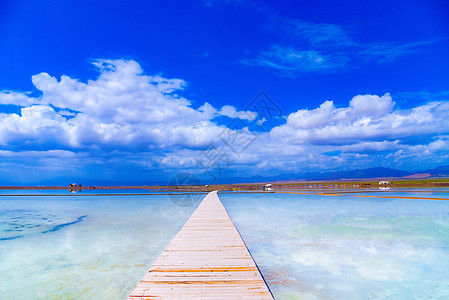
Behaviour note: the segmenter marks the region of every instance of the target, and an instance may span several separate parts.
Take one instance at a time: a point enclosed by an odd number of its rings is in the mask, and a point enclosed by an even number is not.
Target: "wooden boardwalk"
[[[216,192],[211,192],[204,199],[186,223],[156,261],[128,298],[130,300],[155,299],[273,299],[271,294],[256,265],[228,214],[219,199]]]

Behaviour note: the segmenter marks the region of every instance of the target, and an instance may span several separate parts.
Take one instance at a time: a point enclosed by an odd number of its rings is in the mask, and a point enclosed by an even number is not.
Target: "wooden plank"
[[[158,299],[274,299],[241,237],[218,197],[216,192],[211,192],[206,196],[186,223],[156,261],[128,298],[128,300]]]

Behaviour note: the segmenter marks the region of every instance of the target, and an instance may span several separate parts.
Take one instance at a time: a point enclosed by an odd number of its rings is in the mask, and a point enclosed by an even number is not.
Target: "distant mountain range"
[[[385,178],[426,179],[424,178],[439,177],[449,177],[449,164],[432,169],[428,169],[415,172],[396,169],[381,167],[362,169],[358,169],[347,171],[314,172],[294,173],[288,173],[272,176],[255,176],[248,178],[243,177],[233,178],[222,178],[217,181],[220,183],[244,183],[265,182],[288,181],[297,181],[302,180],[306,181],[317,180],[341,180],[362,179]]]
[[[292,173],[287,173],[278,175],[268,176],[236,177],[225,177],[217,178],[217,182],[201,182],[204,184],[221,184],[244,183],[269,182],[286,181],[293,181],[340,180],[386,178],[423,179],[427,178],[442,177],[449,177],[449,165],[444,165],[436,168],[417,171],[407,171],[389,168],[379,167],[346,171],[314,172]],[[67,186],[72,183],[82,184],[84,186],[132,186],[155,185],[163,186],[167,185],[167,181],[151,181],[147,180],[131,181],[120,181],[96,179],[65,177],[58,177],[53,179],[37,182],[31,182],[27,184],[11,182],[0,178],[0,185],[23,186],[23,185],[32,186]]]

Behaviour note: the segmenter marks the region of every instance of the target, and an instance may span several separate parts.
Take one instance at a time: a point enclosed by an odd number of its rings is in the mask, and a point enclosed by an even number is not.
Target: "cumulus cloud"
[[[276,139],[281,139],[289,143],[300,144],[353,144],[362,141],[372,141],[395,140],[399,138],[411,137],[430,134],[442,134],[448,131],[449,122],[445,116],[449,113],[449,102],[432,102],[425,105],[406,110],[394,109],[395,104],[389,94],[380,97],[375,95],[359,95],[350,100],[349,107],[341,108],[336,108],[332,101],[326,101],[318,108],[311,110],[300,110],[287,116],[287,123],[272,129],[271,136]]]
[[[27,106],[21,109],[21,114],[0,114],[0,144],[7,146],[22,142],[30,146],[44,145],[48,147],[81,149],[90,147],[119,148],[166,147],[170,146],[189,147],[201,147],[207,144],[223,130],[223,126],[217,125],[212,119],[220,115],[235,117],[250,118],[254,113],[237,111],[233,106],[225,106],[219,111],[207,102],[198,109],[192,108],[192,102],[174,93],[181,90],[187,85],[182,79],[169,79],[158,76],[146,76],[137,62],[130,60],[97,60],[93,62],[100,72],[99,78],[84,83],[64,75],[60,80],[46,73],[41,73],[32,77],[32,82],[43,94],[37,98],[30,97],[27,93],[9,92],[0,93],[0,103]]]
[[[266,131],[251,131],[247,125],[261,117],[250,111],[240,111],[235,107],[226,105],[218,109],[206,102],[195,108],[193,102],[179,95],[188,84],[181,79],[147,75],[136,61],[128,60],[95,60],[94,64],[99,70],[98,78],[83,82],[65,75],[58,79],[44,72],[32,77],[33,83],[41,93],[39,97],[26,93],[6,91],[0,92],[0,104],[20,106],[20,113],[0,113],[0,157],[10,163],[2,169],[9,170],[14,160],[20,160],[28,163],[36,160],[39,153],[47,157],[45,161],[60,168],[76,163],[81,169],[88,165],[98,165],[131,166],[135,169],[168,170],[180,168],[201,172],[216,167],[216,158],[220,159],[220,168],[226,167],[229,172],[239,173],[245,168],[245,175],[254,175],[269,171],[274,174],[326,169],[367,167],[381,165],[395,167],[405,165],[409,168],[417,165],[416,158],[425,159],[438,165],[449,162],[447,151],[449,147],[449,102],[443,100],[431,101],[419,106],[404,109],[396,105],[403,100],[389,95],[356,95],[345,105],[331,101],[325,101],[314,109],[300,109],[285,116],[284,123]],[[239,118],[243,126],[233,127],[217,120],[224,118]],[[18,157],[20,153],[29,157],[26,161]]]
[[[0,104],[9,105],[27,106],[32,104],[37,103],[38,99],[31,97],[29,97],[27,93],[23,93],[12,91],[3,91],[1,92],[0,93]]]
[[[37,147],[52,147],[63,148],[70,142],[71,138],[70,133],[73,132],[73,126],[67,123],[64,117],[57,114],[52,107],[41,105],[35,105],[28,107],[21,108],[21,116],[14,114],[0,114],[0,145],[8,147],[30,148]]]
[[[226,105],[222,107],[222,108],[217,114],[222,116],[226,116],[230,118],[236,118],[244,120],[253,121],[257,118],[257,113],[249,111],[237,111],[235,107],[228,105]]]

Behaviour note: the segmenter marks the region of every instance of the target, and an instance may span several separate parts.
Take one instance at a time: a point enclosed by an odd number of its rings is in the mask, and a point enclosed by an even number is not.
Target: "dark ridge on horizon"
[[[402,178],[413,175],[427,173],[432,175],[426,178],[432,178],[449,176],[449,164],[432,169],[413,171],[408,171],[383,167],[378,167],[363,169],[358,169],[347,171],[314,172],[296,173],[286,173],[274,176],[255,176],[247,178],[243,177],[226,178],[222,178],[219,183],[228,184],[239,182],[240,183],[270,182],[283,181],[305,181],[328,180],[349,180],[366,179],[393,178]]]
[[[449,176],[449,165],[444,165],[431,169],[408,171],[384,167],[377,167],[362,169],[357,169],[346,171],[332,171],[293,173],[287,173],[271,176],[262,176],[258,175],[249,177],[219,177],[214,183],[210,180],[199,180],[201,184],[225,184],[248,183],[266,182],[289,181],[346,180],[390,178],[403,178],[407,179],[408,176],[423,174],[423,179],[442,177]],[[71,183],[76,182],[85,187],[94,186],[120,186],[124,187],[129,186],[167,186],[169,181],[162,181],[140,180],[133,181],[107,180],[87,178],[81,178],[64,176],[36,182],[25,183],[9,182],[0,178],[0,186],[54,186],[63,187],[67,186]],[[202,176],[196,176],[200,179]]]

